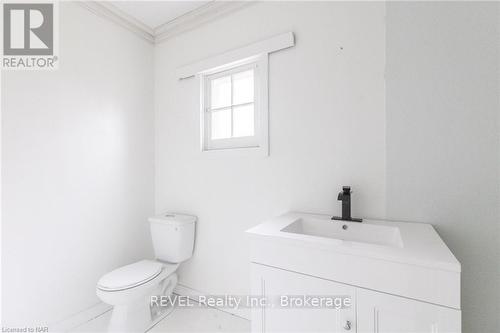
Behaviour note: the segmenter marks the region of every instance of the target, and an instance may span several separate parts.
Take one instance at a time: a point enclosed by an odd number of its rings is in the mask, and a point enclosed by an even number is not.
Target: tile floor
[[[250,332],[250,321],[246,319],[212,308],[203,307],[198,308],[177,308],[170,314],[152,328],[148,332],[152,333],[165,332],[171,333],[180,332],[190,332],[194,333],[211,332]],[[74,329],[70,332],[79,333],[85,332],[92,333],[105,332],[111,314],[111,310],[102,315]]]

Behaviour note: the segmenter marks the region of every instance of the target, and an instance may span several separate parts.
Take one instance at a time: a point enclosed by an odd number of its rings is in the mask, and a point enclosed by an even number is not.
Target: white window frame
[[[268,75],[268,58],[270,54],[295,46],[295,37],[291,31],[266,39],[204,59],[177,68],[176,75],[179,80],[188,80],[192,78],[201,78],[198,83],[200,88],[200,111],[201,134],[200,139],[202,152],[233,151],[243,151],[245,154],[250,151],[262,152],[264,156],[269,156],[269,136]],[[205,137],[206,133],[204,120],[205,114],[204,86],[205,84],[204,76],[228,69],[245,63],[252,60],[258,61],[260,83],[258,88],[259,110],[258,114],[259,120],[259,128],[258,147],[237,148],[229,149],[205,149]]]
[[[202,151],[211,151],[227,149],[254,149],[263,151],[267,156],[268,152],[268,83],[268,58],[267,53],[252,57],[235,62],[207,71],[200,73],[201,90],[201,106],[200,110],[201,130],[201,143]],[[211,88],[210,81],[220,77],[228,76],[249,69],[254,69],[254,136],[244,137],[235,137],[224,139],[211,140],[211,119],[210,100],[211,96],[210,91]]]

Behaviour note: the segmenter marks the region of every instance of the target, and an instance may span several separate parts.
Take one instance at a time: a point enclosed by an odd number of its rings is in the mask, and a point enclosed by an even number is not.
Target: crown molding
[[[159,43],[180,34],[194,29],[202,25],[210,22],[242,8],[256,3],[252,1],[220,1],[214,0],[198,8],[176,18],[166,23],[165,23],[154,29],[155,43]]]
[[[98,16],[108,20],[128,30],[147,41],[151,43],[159,43],[182,33],[189,31],[223,16],[255,3],[254,1],[222,1],[214,0],[185,14],[180,16],[153,29],[121,10],[117,7],[110,3],[102,1],[76,1],[77,4]]]
[[[155,41],[153,28],[152,29],[146,25],[129,15],[110,3],[93,1],[77,1],[76,3],[98,16],[108,20],[126,29],[147,41],[151,43]]]

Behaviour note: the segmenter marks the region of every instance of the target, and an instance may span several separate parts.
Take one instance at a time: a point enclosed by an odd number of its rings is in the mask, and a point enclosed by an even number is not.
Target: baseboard
[[[89,308],[73,315],[55,324],[50,326],[50,332],[67,332],[80,326],[98,317],[111,310],[113,306],[100,302]]]
[[[204,295],[211,295],[195,289],[194,289],[179,283],[175,288],[174,291],[175,294],[183,296],[186,296],[195,301],[198,301],[198,297]],[[247,308],[239,309],[223,308],[215,307],[216,309],[239,317],[248,320],[251,318],[250,309]]]

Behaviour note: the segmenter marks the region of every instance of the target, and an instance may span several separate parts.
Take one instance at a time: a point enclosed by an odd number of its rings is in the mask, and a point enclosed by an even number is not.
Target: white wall
[[[340,203],[335,199],[342,185],[353,185],[353,216],[385,217],[385,128],[384,84],[385,32],[383,3],[299,2],[255,4],[219,20],[160,44],[155,48],[156,76],[156,208],[158,212],[167,209],[193,213],[199,217],[194,258],[180,267],[180,283],[205,292],[243,294],[249,291],[248,243],[244,231],[265,219],[292,209],[340,215]],[[264,157],[227,151],[202,153],[200,149],[198,80],[194,79],[178,81],[174,71],[180,66],[288,31],[296,34],[296,47],[270,55],[270,157]]]
[[[464,332],[498,332],[499,290],[500,153],[499,48],[499,5],[495,3],[388,3],[386,12],[383,3],[295,3],[261,3],[158,45],[156,49],[156,211],[171,209],[195,213],[200,217],[195,257],[181,268],[181,282],[193,288],[212,293],[244,293],[248,291],[247,244],[243,231],[264,219],[290,209],[339,214],[335,196],[342,183],[354,186],[354,215],[432,223],[463,265],[462,295]],[[176,67],[287,31],[295,31],[297,46],[270,56],[270,130],[271,156],[265,158],[228,152],[199,153],[198,85],[195,79],[177,81],[174,75]],[[387,88],[383,77],[387,50]]]
[[[462,286],[463,332],[468,333],[482,332],[487,333],[499,332],[500,294],[500,179],[499,175],[500,161],[500,3],[400,3],[392,2],[387,4],[387,182],[387,218],[419,221],[432,223],[462,264]]]
[[[3,326],[39,325],[56,322],[97,303],[94,284],[102,274],[116,267],[152,254],[146,217],[153,212],[153,170],[154,166],[153,109],[153,47],[129,32],[74,4],[60,3],[60,69],[52,72],[4,72],[2,76],[2,175],[3,179],[2,206],[2,252]]]

